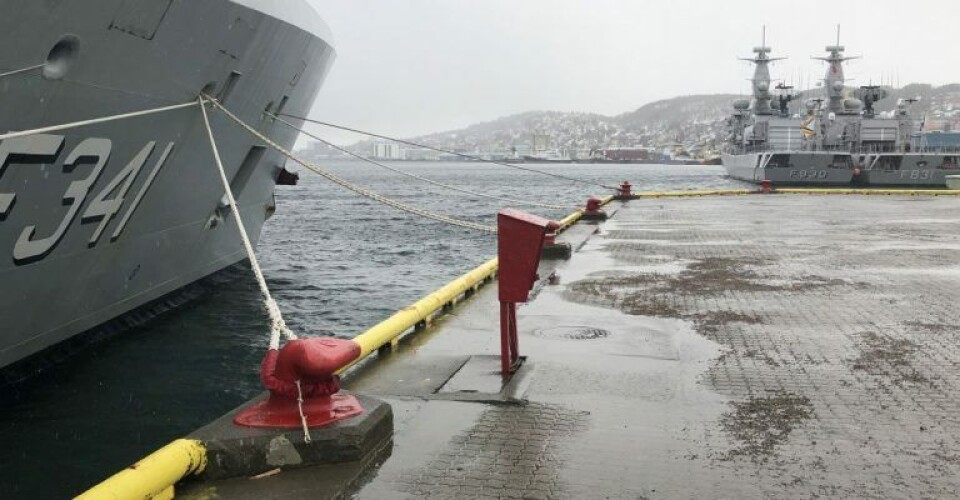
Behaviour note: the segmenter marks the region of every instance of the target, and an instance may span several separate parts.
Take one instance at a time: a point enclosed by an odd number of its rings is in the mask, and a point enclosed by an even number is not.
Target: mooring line
[[[204,123],[220,178],[225,190],[229,205],[236,222],[246,252],[264,300],[265,307],[271,320],[271,328],[270,349],[279,349],[280,337],[281,333],[289,339],[296,339],[297,337],[287,326],[278,305],[273,299],[242,220],[236,201],[225,172],[202,96],[199,101]]]
[[[0,74],[0,78],[6,77],[28,72],[42,68],[46,65],[44,64],[39,64],[31,66],[15,70],[8,71]]]
[[[461,220],[402,203],[350,182],[318,166],[295,155],[242,120],[231,112],[215,99],[205,96],[205,98],[234,122],[253,136],[279,152],[289,159],[299,164],[338,185],[355,193],[399,210],[433,220],[456,226],[493,234],[497,232],[496,227]]]
[[[186,103],[149,109],[74,122],[28,130],[9,132],[4,134],[0,134],[0,141],[14,138],[60,131],[85,126],[144,116],[191,107],[198,106],[198,101],[191,101]]]
[[[317,120],[302,117],[285,113],[278,113],[280,115],[310,123],[390,141],[411,146],[430,150],[463,158],[469,160],[492,164],[567,180],[570,181],[600,187],[604,189],[617,191],[618,187],[608,185],[564,175],[521,166],[514,164],[498,161],[490,160],[453,151],[412,142],[408,140],[396,138]]]
[[[556,210],[562,210],[576,208],[576,206],[568,205],[547,204],[513,199],[481,193],[443,183],[408,172],[382,163],[352,152],[323,139],[271,113],[265,113],[265,114],[299,132],[343,153],[360,160],[393,172],[424,182],[450,190],[484,198],[496,200],[518,205],[532,206]]]

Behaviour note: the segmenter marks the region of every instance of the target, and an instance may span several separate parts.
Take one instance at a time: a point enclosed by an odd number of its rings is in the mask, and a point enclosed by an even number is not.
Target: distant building
[[[435,161],[439,159],[440,153],[434,150],[423,148],[411,148],[403,150],[403,155],[404,159],[414,161]]]
[[[399,160],[403,159],[403,154],[399,145],[395,143],[378,143],[374,145],[374,158],[381,160]]]
[[[642,147],[610,147],[598,150],[599,156],[604,159],[612,161],[643,161],[652,160],[653,155],[649,149]]]

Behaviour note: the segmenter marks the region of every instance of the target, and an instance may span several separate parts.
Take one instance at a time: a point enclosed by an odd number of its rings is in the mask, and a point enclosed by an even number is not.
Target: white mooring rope
[[[298,392],[298,408],[302,426],[304,433],[304,441],[308,444],[312,442],[312,438],[310,434],[308,425],[306,417],[303,408],[303,395],[300,380],[295,381]]]
[[[519,200],[491,195],[449,185],[402,170],[387,165],[365,157],[329,142],[321,138],[302,129],[272,113],[264,113],[268,116],[284,124],[297,131],[343,153],[363,161],[393,172],[427,183],[450,190],[479,197],[501,201],[515,205],[530,206],[556,210],[563,210],[577,208],[573,205],[569,205],[547,204],[535,202]]]
[[[0,74],[0,78],[6,77],[28,72],[42,68],[46,65],[44,64],[39,64],[31,66],[15,70],[8,71]]]
[[[242,221],[238,206],[226,175],[202,97],[199,102],[207,133],[218,170],[222,182],[245,249],[258,283],[261,292],[264,298],[265,307],[271,320],[271,328],[270,349],[279,349],[280,337],[281,333],[289,339],[296,339],[297,337],[287,326],[277,304],[272,297],[250,241],[248,234]]]
[[[35,129],[11,132],[0,134],[0,141],[20,137],[59,131],[91,125],[144,116],[196,106],[198,105],[198,101],[192,101],[187,103],[161,107],[92,119],[39,128]]]
[[[243,121],[215,100],[205,95],[211,103],[249,133],[282,154],[286,157],[338,185],[360,195],[402,211],[433,220],[456,226],[489,233],[496,233],[498,229],[494,227],[457,219],[408,205],[384,196],[345,180],[328,171],[312,163],[298,157],[269,138],[265,136]]]
[[[282,334],[292,341],[298,337],[287,327],[278,305],[272,297],[242,220],[236,201],[225,172],[206,109],[204,97],[200,96],[199,101],[204,123],[219,174],[222,182],[245,249],[264,299],[264,303],[271,321],[271,332],[269,349],[279,349],[280,338]],[[304,433],[304,441],[311,444],[312,440],[303,407],[303,395],[299,379],[295,381],[298,394],[297,401],[299,414]]]

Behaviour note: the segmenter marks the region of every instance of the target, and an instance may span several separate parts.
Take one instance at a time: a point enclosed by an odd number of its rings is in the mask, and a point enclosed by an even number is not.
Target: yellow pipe
[[[557,232],[562,232],[570,226],[577,222],[581,217],[583,213],[581,210],[577,210],[558,222],[560,224],[560,228]]]
[[[743,189],[729,190],[700,190],[678,191],[664,191],[634,192],[632,195],[633,198],[651,198],[674,197],[678,198],[683,197],[721,196],[738,195],[744,195],[753,193],[754,191]]]
[[[361,348],[361,354],[352,364],[340,370],[341,373],[348,368],[398,337],[440,309],[447,303],[452,301],[481,281],[491,276],[498,270],[498,259],[494,258],[411,305],[399,311],[389,318],[371,328],[353,339]]]
[[[206,466],[206,449],[200,441],[179,439],[150,455],[139,462],[78,496],[76,500],[168,499],[174,497],[174,485],[186,476],[202,473]],[[426,321],[447,303],[456,303],[459,297],[470,289],[476,290],[480,283],[495,275],[498,269],[498,258],[493,258],[478,267],[388,318],[353,339],[361,348],[361,356],[337,372],[342,373],[383,346],[397,341],[399,337],[422,321]],[[578,210],[569,215],[561,221],[560,233],[578,220],[583,213]],[[602,200],[603,205],[609,203],[614,197],[610,196]]]
[[[498,269],[498,259],[494,258],[430,294],[355,337],[352,339],[361,347],[361,352],[357,359],[337,372],[341,374],[385,345],[393,343],[406,332],[422,321],[427,321],[437,311],[442,309],[445,304],[454,302],[469,289],[473,289],[479,284],[496,273]],[[561,229],[557,232],[562,232],[581,218],[583,212],[578,209],[560,221]],[[606,205],[616,197],[608,196],[601,201]]]
[[[180,439],[171,443],[133,465],[78,496],[76,500],[108,500],[149,499],[171,495],[173,485],[189,475],[202,473],[206,466],[206,449],[200,441]]]

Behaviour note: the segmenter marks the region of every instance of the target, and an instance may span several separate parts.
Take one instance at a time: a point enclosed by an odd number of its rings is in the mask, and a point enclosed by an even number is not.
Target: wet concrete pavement
[[[523,375],[506,396],[495,393],[497,374],[489,356],[499,352],[496,287],[487,287],[431,329],[410,338],[398,351],[366,366],[347,381],[351,390],[380,396],[393,404],[396,426],[391,456],[359,482],[358,498],[809,498],[813,497],[906,498],[956,497],[960,483],[960,378],[960,311],[955,304],[960,294],[960,199],[886,196],[751,196],[741,197],[636,200],[608,207],[615,216],[597,226],[581,224],[567,236],[578,250],[570,261],[545,264],[560,276],[560,284],[543,286],[534,301],[519,310],[520,350],[527,358]],[[293,473],[274,475],[277,492],[298,481]]]

